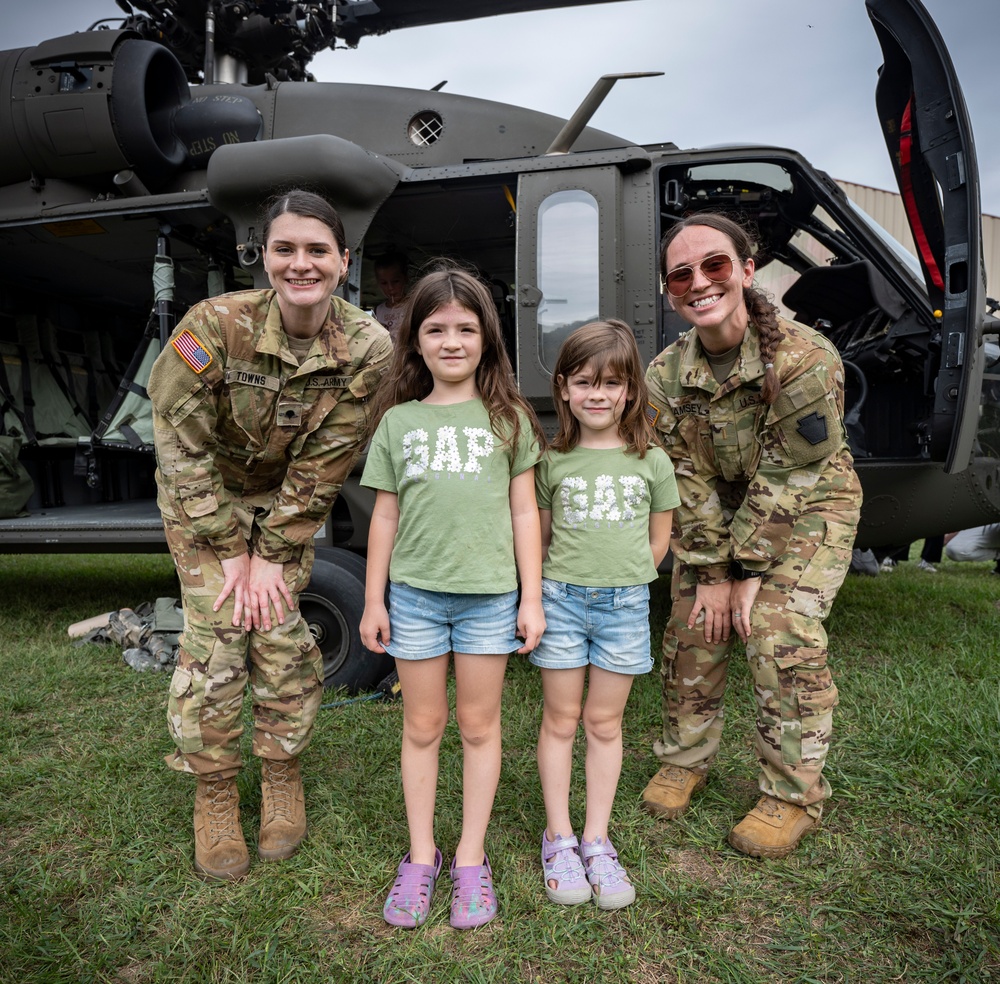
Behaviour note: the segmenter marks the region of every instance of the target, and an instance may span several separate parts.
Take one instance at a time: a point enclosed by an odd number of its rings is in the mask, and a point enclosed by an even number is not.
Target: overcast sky
[[[664,77],[618,82],[596,114],[592,124],[638,143],[672,141],[683,148],[728,143],[764,143],[794,148],[835,178],[895,191],[894,180],[874,110],[874,87],[881,54],[862,0],[652,0],[623,0],[592,6],[504,16],[408,30],[362,41],[356,50],[324,51],[310,66],[319,81],[354,81],[427,88],[447,79],[446,91],[510,102],[568,118],[602,73],[663,70]],[[976,139],[984,212],[1000,216],[1000,91],[995,66],[1000,50],[1000,0],[924,0],[950,51],[966,97]],[[3,48],[33,45],[49,36],[84,29],[97,19],[121,14],[113,0],[5,0],[0,17]]]

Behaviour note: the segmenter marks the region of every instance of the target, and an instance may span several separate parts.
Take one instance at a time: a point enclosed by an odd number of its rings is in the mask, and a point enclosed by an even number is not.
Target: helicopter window
[[[553,193],[539,206],[538,221],[537,283],[542,295],[537,312],[540,362],[552,372],[562,342],[573,329],[597,318],[599,310],[599,220],[598,203],[592,195],[582,190],[568,190]]]
[[[425,147],[435,143],[440,137],[444,128],[444,124],[440,115],[436,111],[426,110],[413,116],[407,126],[407,136],[411,143],[418,147]]]

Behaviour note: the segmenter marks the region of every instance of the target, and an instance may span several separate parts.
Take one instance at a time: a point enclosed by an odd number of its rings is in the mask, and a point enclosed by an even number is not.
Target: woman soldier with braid
[[[727,838],[734,848],[751,856],[774,858],[789,855],[804,835],[817,829],[830,786],[822,776],[838,694],[827,664],[827,638],[823,624],[848,569],[862,496],[844,430],[843,366],[834,345],[812,328],[781,318],[763,293],[754,288],[754,245],[742,226],[717,213],[692,214],[669,230],[660,249],[660,270],[673,309],[694,327],[652,361],[646,375],[656,428],[673,462],[681,501],[674,519],[673,607],[663,640],[663,736],[653,747],[662,765],[642,794],[645,809],[667,819],[682,815],[720,748],[727,664],[736,636],[743,640],[754,681],[757,712],[756,745],[762,798]]]

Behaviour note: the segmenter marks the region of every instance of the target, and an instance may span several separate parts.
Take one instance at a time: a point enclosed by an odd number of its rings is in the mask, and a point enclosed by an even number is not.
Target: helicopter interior
[[[874,248],[873,228],[838,202],[790,161],[753,160],[715,162],[662,169],[659,183],[661,232],[684,216],[701,210],[724,212],[755,231],[760,243],[755,282],[774,301],[781,315],[816,327],[836,345],[846,366],[845,393],[848,430],[855,457],[915,458],[921,455],[933,402],[934,326],[924,323],[876,263],[886,247]],[[666,345],[687,327],[671,309],[666,293],[662,294],[663,340]]]

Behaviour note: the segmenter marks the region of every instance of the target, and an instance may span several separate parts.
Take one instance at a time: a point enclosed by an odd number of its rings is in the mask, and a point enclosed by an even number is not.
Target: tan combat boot
[[[239,819],[239,796],[235,779],[209,780],[198,778],[194,811],[195,851],[194,870],[205,879],[222,880],[236,880],[245,876],[249,869],[250,862]]]
[[[643,808],[652,815],[668,819],[678,818],[688,809],[693,793],[705,784],[706,776],[686,768],[666,764],[652,778],[643,791],[641,798]]]
[[[258,850],[261,860],[277,860],[289,858],[294,854],[306,834],[306,821],[303,788],[298,757],[288,760],[262,760],[262,790],[261,821]]]
[[[805,808],[765,795],[760,798],[754,809],[729,833],[728,843],[740,852],[755,857],[774,859],[783,858],[790,854],[805,835],[819,829],[821,821],[807,813]]]

